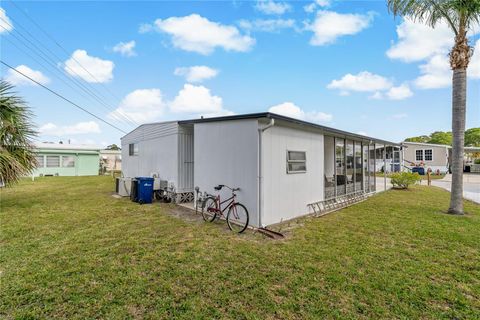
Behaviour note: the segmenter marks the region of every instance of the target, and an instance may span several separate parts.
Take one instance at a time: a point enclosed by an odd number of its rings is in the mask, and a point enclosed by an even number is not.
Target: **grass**
[[[110,196],[114,185],[111,177],[92,177],[78,178],[53,177],[23,182],[14,188],[1,191],[0,276],[0,319],[66,318],[71,319],[101,318],[108,319],[204,319],[219,318],[242,319],[307,319],[330,318],[368,319],[375,318],[471,319],[480,318],[480,206],[466,201],[465,207],[469,214],[464,216],[452,216],[443,213],[448,205],[448,193],[438,188],[418,186],[406,191],[389,191],[375,196],[364,202],[320,218],[306,218],[294,223],[299,225],[290,231],[286,240],[274,241],[252,233],[238,235],[230,233],[224,223],[212,224],[187,220],[172,216],[173,205],[157,204],[140,206],[125,199],[115,199]]]

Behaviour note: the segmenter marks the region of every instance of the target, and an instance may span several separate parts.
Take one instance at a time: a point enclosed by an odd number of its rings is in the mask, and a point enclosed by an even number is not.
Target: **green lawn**
[[[290,229],[286,240],[276,241],[252,233],[233,235],[224,223],[211,224],[179,218],[169,214],[175,207],[166,204],[138,205],[123,199],[112,199],[113,182],[111,177],[94,177],[78,178],[52,177],[22,183],[14,188],[1,191],[0,274],[0,318],[13,319],[54,318],[82,319],[89,318],[122,319],[160,318],[203,319],[220,318],[243,319],[399,318],[408,319],[472,319],[480,317],[480,206],[466,202],[467,215],[461,217],[442,214],[448,205],[449,196],[447,192],[435,187],[416,186],[409,191],[388,191],[359,204],[323,217],[302,219],[295,228]]]

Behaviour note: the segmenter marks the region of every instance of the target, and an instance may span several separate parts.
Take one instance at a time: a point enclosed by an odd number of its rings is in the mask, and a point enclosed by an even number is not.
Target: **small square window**
[[[60,166],[60,156],[46,156],[46,167],[55,168],[61,167]]]
[[[138,144],[136,143],[133,143],[129,144],[129,156],[138,156],[139,151],[138,146]]]
[[[35,157],[37,164],[37,168],[44,168],[45,166],[45,157],[42,155],[39,155],[35,156]]]
[[[62,156],[62,167],[75,167],[75,160],[74,156]]]
[[[306,152],[300,151],[287,151],[287,173],[302,173],[306,172]]]
[[[424,150],[424,160],[427,161],[432,161],[433,159],[433,150],[431,149],[428,149]]]
[[[421,161],[425,160],[423,158],[423,150],[416,150],[416,161]]]

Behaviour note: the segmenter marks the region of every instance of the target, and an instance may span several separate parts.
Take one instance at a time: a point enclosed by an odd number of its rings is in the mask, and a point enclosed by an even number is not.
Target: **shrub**
[[[475,159],[474,162],[474,164],[480,164],[480,159]]]
[[[420,181],[421,179],[420,175],[418,173],[406,172],[400,172],[398,173],[393,173],[391,176],[391,183],[393,184],[394,188],[407,189],[410,185],[415,184],[415,183]]]

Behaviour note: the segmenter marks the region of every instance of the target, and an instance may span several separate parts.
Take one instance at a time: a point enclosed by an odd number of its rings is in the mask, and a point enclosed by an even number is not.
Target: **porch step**
[[[314,215],[319,216],[324,215],[331,212],[354,204],[362,201],[366,199],[369,194],[365,193],[362,191],[358,191],[353,193],[345,195],[339,196],[336,198],[329,199],[308,204],[314,211]]]

